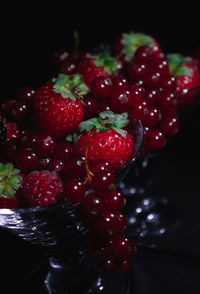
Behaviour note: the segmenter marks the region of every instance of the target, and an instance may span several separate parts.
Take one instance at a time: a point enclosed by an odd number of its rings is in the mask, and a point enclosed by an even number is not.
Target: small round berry
[[[67,178],[69,176],[74,177],[84,177],[86,172],[85,171],[85,157],[80,155],[74,155],[71,157],[66,161],[65,162],[63,172],[64,176],[65,174]]]
[[[103,205],[106,211],[111,212],[119,211],[123,208],[125,199],[121,192],[116,190],[112,190],[101,200],[103,201]]]
[[[177,133],[179,129],[179,121],[178,117],[172,115],[168,115],[164,117],[163,118],[160,123],[159,125],[160,129],[164,132],[166,136],[171,135],[173,135]]]
[[[143,46],[139,46],[136,50],[134,54],[134,60],[137,64],[137,62],[150,63],[152,59],[154,56],[153,51],[150,46],[145,45],[141,45]]]
[[[111,94],[110,99],[110,106],[113,111],[120,113],[127,111],[131,105],[132,101],[133,100],[132,95],[129,89],[129,88],[118,89],[114,88]]]
[[[90,89],[91,89],[91,94],[94,95],[95,98],[101,100],[109,98],[112,88],[112,80],[111,82],[110,78],[103,76],[98,76],[92,81]]]
[[[84,110],[84,117],[86,120],[97,116],[99,105],[99,101],[90,95],[85,95],[84,98],[84,102],[83,106]],[[102,101],[104,101],[103,99]]]
[[[160,98],[160,94],[158,90],[154,89],[146,89],[145,93],[145,97],[144,98],[147,102],[149,105],[156,106],[159,104]]]
[[[64,160],[68,160],[71,156],[72,158],[73,152],[73,148],[71,143],[66,141],[57,141],[53,150],[54,155],[56,158],[57,159]]]
[[[101,171],[97,173],[96,173],[92,179],[91,183],[90,184],[91,189],[95,191],[99,196],[104,197],[105,193],[110,190],[114,188],[115,184],[115,177],[114,173],[105,171]]]
[[[160,101],[159,106],[161,110],[161,111],[172,114],[176,114],[177,113],[178,105],[178,100],[175,94],[167,92],[163,92],[160,97]]]
[[[138,81],[143,80],[148,76],[149,72],[149,70],[148,65],[142,62],[134,63],[136,62],[131,62],[128,67],[128,74],[129,78],[133,80],[134,81]]]
[[[149,107],[148,110],[148,112],[145,117],[143,121],[142,120],[143,126],[147,127],[152,128],[158,124],[162,117],[161,113],[158,107]]]
[[[53,153],[55,145],[55,141],[54,140],[51,136],[47,135],[41,135],[43,134],[39,135],[35,138],[34,146],[34,150],[39,157],[48,157]]]
[[[119,76],[121,75],[117,76],[112,79],[113,87],[113,88],[117,89],[115,88],[120,89],[124,89],[128,87],[129,85],[129,83],[127,79],[123,76]]]
[[[18,101],[20,102],[16,102],[11,105],[9,109],[10,109],[9,114],[9,118],[14,121],[18,122],[23,120],[27,118],[29,111],[26,103],[24,102]]]
[[[165,134],[161,130],[157,129],[153,129],[155,130],[149,130],[145,135],[145,142],[147,146],[150,150],[158,150],[164,147],[166,142]]]
[[[20,169],[21,171],[25,173],[35,170],[39,167],[40,163],[39,164],[39,159],[36,155],[34,151],[31,149],[27,148],[25,149],[21,149],[21,150],[17,152],[15,160],[16,167]]]
[[[134,253],[135,251],[135,247],[131,240],[124,236],[118,236],[113,239],[112,240],[110,245],[114,256],[121,258],[126,259],[130,258]]]
[[[45,168],[50,171],[55,171],[53,172],[61,173],[63,171],[64,167],[64,161],[62,160],[56,159],[52,159],[49,161],[50,162],[46,164]]]
[[[98,172],[102,171],[107,172],[114,172],[112,167],[110,163],[102,159],[97,159],[99,160],[95,160],[89,161],[89,169],[95,176]]]
[[[108,99],[100,101],[99,106],[98,112],[109,111],[111,110],[110,101],[110,99]]]
[[[145,117],[148,113],[148,106],[146,101],[142,99],[138,98],[140,99],[135,99],[132,106],[129,110],[129,113],[130,117],[136,120],[141,120],[142,122],[145,118]]]
[[[162,84],[161,87],[162,87],[164,91],[173,92],[177,91],[176,90],[176,88],[177,82],[176,84],[176,79],[173,75],[169,75],[162,80]]]
[[[98,235],[103,236],[111,235],[112,236],[121,233],[123,229],[119,226],[120,221],[119,218],[118,214],[117,214],[113,212],[108,212],[98,217],[95,224],[95,229]]]
[[[88,194],[84,199],[81,204],[82,211],[85,215],[89,217],[93,216],[100,215],[104,212],[104,208],[102,204],[102,200],[94,193],[90,193],[92,194]]]
[[[151,88],[156,89],[162,86],[162,78],[161,74],[157,71],[155,70],[151,70],[147,76],[145,77],[144,82],[147,87]]]
[[[121,273],[126,273],[130,271],[132,267],[132,264],[131,259],[124,259],[120,261],[117,266],[117,271]]]
[[[64,181],[64,197],[71,203],[79,203],[85,198],[86,194],[86,187],[84,183],[84,180],[80,178],[72,178]]]

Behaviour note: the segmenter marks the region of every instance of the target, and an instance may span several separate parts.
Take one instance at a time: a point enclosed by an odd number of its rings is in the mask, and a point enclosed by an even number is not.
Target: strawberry
[[[63,184],[61,180],[57,174],[56,173],[45,170],[41,171],[34,171],[30,173],[23,179],[22,186],[22,193],[26,200],[33,206],[42,206],[51,204],[55,203],[61,199],[62,197],[63,188]]]
[[[118,65],[117,61],[107,53],[102,53],[101,55],[97,56],[89,56],[82,61],[79,65],[77,69],[78,73],[83,76],[84,80],[88,87],[90,87],[91,83],[95,78],[99,76],[103,76],[107,77],[110,75],[116,74]]]
[[[54,79],[46,84],[36,91],[35,96],[35,112],[36,116],[40,121],[44,130],[50,135],[56,138],[61,138],[75,131],[83,119],[83,107],[81,101],[82,95],[87,94],[88,88],[83,83],[83,79],[77,74],[70,76],[60,74],[57,79]]]
[[[0,163],[0,208],[18,208],[19,206],[19,190],[21,186],[22,179],[22,175],[19,170],[14,167],[12,163],[6,163],[4,164]]]
[[[135,32],[131,32],[129,33],[125,33],[119,36],[114,40],[112,48],[112,55],[117,57],[128,62],[132,60],[134,56],[134,54],[138,47],[145,45],[146,45],[152,48],[153,52],[158,56],[162,53],[161,48],[158,42],[151,36],[146,35],[146,34]]]
[[[132,139],[128,132],[122,129],[128,122],[127,117],[127,113],[115,114],[110,111],[100,112],[99,118],[93,118],[83,122],[80,125],[80,130],[83,131],[75,147],[77,152],[82,155],[85,155],[89,161],[97,160],[99,159],[104,160],[110,163],[115,170],[119,170],[129,161],[131,157],[134,153],[134,144]]]
[[[183,93],[178,93],[177,96],[179,100],[179,106],[184,105],[190,103],[194,100],[195,95],[195,91],[189,91],[187,90],[194,89],[199,86],[200,82],[200,75],[197,61],[196,60],[191,58],[192,57],[186,57],[180,54],[174,53],[167,55],[167,57],[170,69],[170,74],[171,74],[176,77],[176,85],[177,83],[176,90],[177,92],[181,92]]]

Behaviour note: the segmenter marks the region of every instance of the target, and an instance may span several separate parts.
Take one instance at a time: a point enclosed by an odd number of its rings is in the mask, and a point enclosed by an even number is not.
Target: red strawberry
[[[116,60],[107,53],[102,53],[100,56],[88,57],[83,60],[79,65],[77,69],[78,73],[83,76],[84,80],[88,87],[90,87],[91,83],[95,78],[99,76],[103,76],[108,77],[108,76],[116,73],[118,65]]]
[[[197,87],[200,85],[200,76],[199,71],[198,64],[195,59],[189,58],[191,57],[186,57],[180,54],[174,54],[170,54],[167,56],[170,69],[170,74],[174,75],[176,78],[176,84],[177,82],[176,91],[179,92],[183,91],[182,92],[177,94],[179,99],[179,106],[184,105],[190,103],[194,100],[195,95],[195,91],[186,91]]]
[[[96,160],[100,159],[109,162],[115,170],[121,169],[130,159],[134,152],[134,144],[132,139],[128,132],[122,129],[128,122],[126,113],[120,114],[117,115],[110,111],[106,111],[99,114],[99,118],[95,118],[81,123],[80,126],[81,131],[85,130],[84,131],[76,145],[76,151],[81,154],[87,156],[87,160]]]
[[[83,108],[82,104],[80,100],[81,96],[87,93],[87,87],[83,83],[83,79],[78,75],[69,76],[62,74],[60,74],[57,79],[55,79],[51,82],[48,83],[36,91],[35,98],[35,107],[36,117],[39,118],[43,128],[47,133],[55,138],[61,138],[75,131],[83,119]]]
[[[41,171],[34,171],[28,174],[24,179],[22,183],[22,193],[23,195],[32,206],[42,206],[51,204],[55,203],[61,199],[62,198],[63,186],[62,182],[58,175],[56,173],[45,170]]]
[[[112,52],[113,56],[117,56],[121,59],[127,61],[131,61],[137,48],[141,46],[146,45],[152,48],[153,51],[157,56],[161,54],[162,52],[159,44],[153,37],[146,35],[142,33],[132,32],[128,33],[125,33],[117,37],[113,44],[112,48]]]
[[[17,169],[10,163],[6,163],[4,164],[0,163],[0,208],[10,208],[10,209],[19,207],[19,189],[21,186],[21,184],[23,176],[20,172],[21,171]]]

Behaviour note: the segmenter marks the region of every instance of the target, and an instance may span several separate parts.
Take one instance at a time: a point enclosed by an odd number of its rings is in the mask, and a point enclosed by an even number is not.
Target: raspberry
[[[34,171],[28,174],[24,179],[22,183],[22,193],[23,195],[28,201],[32,206],[42,206],[52,204],[57,202],[62,198],[63,186],[62,182],[58,175],[56,173],[45,170],[41,171]]]

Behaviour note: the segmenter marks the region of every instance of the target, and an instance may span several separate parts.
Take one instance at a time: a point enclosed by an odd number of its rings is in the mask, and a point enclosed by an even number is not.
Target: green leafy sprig
[[[53,78],[53,80],[52,80],[54,84],[53,86],[53,90],[55,93],[59,93],[64,98],[69,98],[73,101],[76,101],[77,97],[78,99],[82,99],[83,97],[89,90],[88,88],[84,83],[83,77],[78,74],[75,74],[70,76],[63,74],[59,74],[57,78]]]
[[[84,130],[89,131],[93,129],[97,130],[98,131],[109,131],[107,130],[112,129],[114,130],[123,137],[124,137],[125,139],[126,135],[122,128],[126,126],[127,125],[129,121],[127,112],[122,113],[120,114],[116,114],[111,111],[106,111],[99,113],[99,118],[92,118],[81,123],[79,126],[80,131],[83,132]]]
[[[14,192],[20,188],[20,183],[22,179],[22,178],[20,175],[20,170],[15,168],[14,167],[12,163],[8,163],[4,165],[1,162],[0,165],[0,197],[5,197],[9,199],[12,199],[14,196]]]

